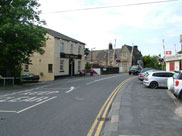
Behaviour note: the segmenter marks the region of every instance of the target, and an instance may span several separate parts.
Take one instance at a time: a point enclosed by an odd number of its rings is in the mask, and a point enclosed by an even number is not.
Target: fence
[[[15,84],[15,78],[13,77],[2,77],[4,78],[0,79],[0,83],[4,85],[5,86],[10,84],[13,85]]]

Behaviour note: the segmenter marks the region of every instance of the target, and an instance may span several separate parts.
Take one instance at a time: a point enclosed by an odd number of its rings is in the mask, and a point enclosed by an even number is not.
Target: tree
[[[45,46],[46,39],[45,35],[47,34],[46,30],[40,26],[45,24],[45,21],[41,21],[39,17],[40,12],[37,8],[41,5],[39,4],[38,4],[37,0],[1,0],[0,5],[0,75],[7,76],[19,76],[21,71],[22,65],[24,63],[28,64],[32,62],[30,62],[30,57],[34,52],[43,53],[43,49],[41,47]]]
[[[149,56],[143,56],[142,61],[143,59],[144,67],[149,67],[157,69],[162,69],[162,64],[159,64],[158,60],[158,56],[153,56],[147,55]]]

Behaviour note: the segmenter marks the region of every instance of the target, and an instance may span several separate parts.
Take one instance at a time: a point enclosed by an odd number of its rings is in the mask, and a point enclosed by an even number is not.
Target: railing
[[[7,83],[9,83],[9,81],[7,82],[7,80],[10,80],[12,81],[12,85],[14,85],[15,81],[15,78],[13,77],[4,77],[2,78],[3,82],[3,84],[5,87]]]

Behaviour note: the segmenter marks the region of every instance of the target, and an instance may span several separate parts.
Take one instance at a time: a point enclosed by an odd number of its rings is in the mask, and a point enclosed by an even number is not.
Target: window
[[[166,73],[166,77],[173,77],[173,73]]]
[[[156,77],[162,77],[164,75],[161,73],[153,73],[153,76]]]
[[[125,52],[123,52],[122,56],[124,57],[122,58],[127,58],[127,53]]]
[[[48,64],[48,72],[51,73],[53,72],[53,68],[52,70],[53,64]]]
[[[73,45],[71,43],[70,50],[70,54],[73,54]]]
[[[127,67],[128,65],[128,63],[126,62],[122,62],[122,67]]]
[[[29,72],[29,65],[27,64],[25,64],[25,70],[23,71],[28,72]]]
[[[64,60],[60,60],[60,72],[64,72]]]
[[[173,73],[154,73],[153,76],[156,77],[172,77],[173,75]]]
[[[79,46],[78,49],[78,54],[81,54],[81,46]]]
[[[81,70],[81,61],[78,61],[78,72],[82,71]]]
[[[64,51],[64,43],[62,41],[60,44],[60,52],[63,53]]]

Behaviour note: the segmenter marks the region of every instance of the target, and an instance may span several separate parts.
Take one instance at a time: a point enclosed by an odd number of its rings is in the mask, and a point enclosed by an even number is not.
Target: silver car
[[[155,88],[153,89],[160,87],[167,87],[167,80],[168,78],[173,76],[174,73],[170,72],[160,71],[154,71],[156,72],[151,72],[147,74],[149,75],[146,75],[143,81],[143,83],[146,87],[147,86],[151,88]]]
[[[142,81],[144,80],[145,75],[149,72],[157,71],[157,70],[149,68],[144,69],[146,70],[142,70],[138,77],[139,80]]]
[[[182,73],[180,72],[177,77],[177,78],[174,79],[173,88],[174,86],[173,92],[176,97],[182,100]]]

